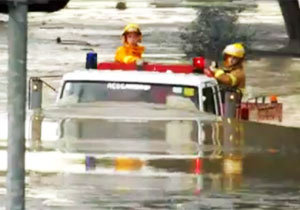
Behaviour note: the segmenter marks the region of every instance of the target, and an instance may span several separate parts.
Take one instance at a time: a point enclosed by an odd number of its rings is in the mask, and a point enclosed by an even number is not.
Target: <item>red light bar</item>
[[[140,67],[135,64],[127,64],[111,62],[106,62],[104,63],[99,63],[97,67],[98,70],[138,70],[140,69],[144,71],[151,71],[162,72],[171,71],[175,73],[193,73],[195,68],[195,67],[191,65],[173,64],[169,65],[161,64],[150,64],[146,63],[144,64]]]
[[[171,71],[175,73],[193,73],[194,67],[191,65],[174,64],[172,65],[154,64],[147,64],[143,66],[143,69],[146,71],[155,71],[162,72]]]
[[[104,63],[100,63],[97,65],[97,69],[100,70],[136,70],[137,68],[136,64],[127,64],[112,62],[102,62]]]

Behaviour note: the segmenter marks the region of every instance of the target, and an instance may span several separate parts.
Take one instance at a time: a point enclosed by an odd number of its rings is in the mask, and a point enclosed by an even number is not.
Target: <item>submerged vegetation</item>
[[[116,8],[120,10],[124,10],[127,9],[126,3],[124,2],[119,2],[116,4]]]
[[[180,37],[182,40],[182,49],[186,54],[188,58],[196,56],[204,56],[207,58],[214,60],[221,60],[222,51],[226,45],[231,44],[229,43],[239,42],[243,43],[246,47],[250,45],[254,37],[255,33],[250,27],[245,28],[241,26],[238,22],[238,16],[241,10],[225,8],[212,8],[206,7],[200,9],[197,14],[197,18],[189,25],[185,28],[180,35]]]

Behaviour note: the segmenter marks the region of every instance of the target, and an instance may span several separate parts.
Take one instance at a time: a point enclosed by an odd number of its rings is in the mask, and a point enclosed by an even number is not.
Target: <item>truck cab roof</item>
[[[99,70],[87,70],[86,69],[67,73],[63,76],[61,86],[60,92],[57,98],[57,102],[70,103],[103,102],[107,101],[130,102],[143,102],[165,104],[175,103],[177,105],[185,104],[184,106],[189,109],[193,107],[201,111],[207,111],[219,115],[220,105],[216,95],[218,91],[218,82],[213,78],[208,77],[202,74],[174,72],[167,69],[162,72],[158,70],[145,71],[129,69],[129,70],[114,69],[110,70],[103,69]],[[173,96],[177,96],[175,99]]]
[[[114,70],[102,70],[98,71],[94,70],[76,70],[78,71],[71,72],[64,75],[62,81],[95,81],[127,82],[149,83],[158,84],[173,84],[193,86],[198,86],[203,83],[210,83],[217,84],[217,81],[214,79],[201,74],[187,74],[183,73],[163,72],[134,71]]]

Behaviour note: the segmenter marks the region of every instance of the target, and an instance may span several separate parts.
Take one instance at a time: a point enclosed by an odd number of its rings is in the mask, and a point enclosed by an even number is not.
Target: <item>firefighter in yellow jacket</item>
[[[223,52],[224,64],[224,68],[222,69],[212,69],[207,71],[206,69],[205,73],[206,75],[215,77],[216,79],[219,83],[229,87],[237,88],[243,94],[245,90],[245,75],[244,66],[245,50],[242,44],[238,43],[234,43],[227,46],[225,48]]]
[[[118,62],[128,64],[133,64],[140,61],[142,57],[142,55],[145,49],[144,46],[141,46],[140,43],[142,40],[142,34],[140,29],[138,25],[136,24],[131,23],[127,25],[126,25],[124,29],[122,34],[122,38],[123,46],[120,46],[117,50],[115,56],[115,61]]]

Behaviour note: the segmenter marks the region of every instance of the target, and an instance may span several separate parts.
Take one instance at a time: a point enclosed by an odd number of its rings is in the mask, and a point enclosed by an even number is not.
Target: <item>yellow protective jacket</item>
[[[136,46],[133,46],[126,44],[125,45],[118,48],[115,55],[115,61],[118,62],[128,64],[136,63],[136,61],[142,58],[142,55],[145,49],[145,47],[140,45]]]
[[[215,74],[215,78],[222,84],[232,87],[234,87],[240,89],[244,94],[245,89],[245,85],[246,81],[245,74],[243,66],[240,66],[233,69],[228,70],[224,70],[220,69],[216,70]]]

